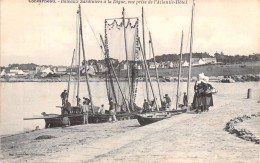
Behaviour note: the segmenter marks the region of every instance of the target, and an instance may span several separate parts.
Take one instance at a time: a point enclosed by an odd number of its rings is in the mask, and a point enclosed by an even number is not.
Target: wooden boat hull
[[[45,121],[45,128],[60,127],[64,126],[65,125],[71,125],[71,126],[75,125],[79,125],[83,124],[84,120],[83,114],[75,114],[63,115],[49,116],[54,114],[46,114],[42,119],[46,120]],[[88,115],[88,122],[91,123],[97,123],[108,122],[109,118],[109,114],[92,114]],[[136,119],[136,113],[117,113],[116,118],[121,121],[122,120]],[[68,118],[67,123],[64,124],[64,118],[66,117]]]
[[[168,112],[163,112],[159,113],[153,112],[155,113],[149,113],[139,114],[135,115],[137,116],[137,119],[141,126],[147,125],[153,123],[166,119],[171,117],[173,115],[166,113]]]

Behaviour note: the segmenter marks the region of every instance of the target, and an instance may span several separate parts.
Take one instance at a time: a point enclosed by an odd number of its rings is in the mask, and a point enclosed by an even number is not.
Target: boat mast
[[[179,97],[179,86],[180,82],[181,72],[182,64],[181,66],[182,58],[182,54],[183,40],[183,30],[182,33],[181,42],[180,53],[179,64],[178,77],[177,92],[176,99],[177,97],[176,102],[176,109],[178,109]]]
[[[142,6],[142,26],[143,40],[143,50],[145,61],[146,59],[146,53],[145,38],[144,23],[144,11]],[[147,99],[148,103],[150,103],[149,94],[148,79],[147,80],[148,76],[147,71],[145,74],[146,87]]]
[[[107,60],[108,70],[110,71],[110,67],[111,67],[113,74],[114,75],[119,89],[125,103],[128,111],[129,113],[130,111],[128,107],[128,104],[125,97],[123,93],[120,85],[116,74],[114,68],[110,59],[109,56],[108,50],[105,45],[102,35],[100,33],[100,38],[105,51],[104,53],[101,46],[102,53],[106,56],[105,57]],[[108,72],[110,73],[112,72]]]
[[[149,34],[151,46],[153,57],[155,68],[156,72],[156,76],[157,82],[159,93],[161,105],[162,105],[162,98],[160,88],[159,79],[158,74],[158,70],[156,66],[156,61],[154,51],[152,39],[150,30],[149,33]]]
[[[73,55],[70,69],[70,73],[69,78],[67,90],[68,94],[68,98],[69,98],[70,84],[72,71],[73,62],[74,60],[75,50],[74,48]]]
[[[131,88],[130,75],[129,66],[129,62],[127,48],[126,34],[125,19],[125,11],[123,6],[122,18],[123,20],[124,36],[125,50],[126,57],[127,63],[127,74],[129,89],[129,98],[128,100],[132,99],[131,96]],[[133,106],[131,102],[131,107],[133,110]]]
[[[188,76],[187,91],[187,103],[189,103],[189,88],[191,75],[191,71],[192,57],[192,52],[193,36],[193,23],[194,7],[195,5],[194,0],[193,1],[192,10],[191,25],[191,30],[190,45],[190,53],[189,68]]]
[[[146,62],[142,48],[140,41],[140,39],[138,36],[138,41],[140,46],[142,57],[144,61],[146,70],[148,75],[148,78],[152,92],[156,106],[157,111],[159,111],[158,104],[157,106],[157,101],[155,95],[151,81],[150,74],[148,68],[147,62]]]
[[[93,102],[91,92],[91,91],[89,83],[87,68],[86,63],[87,65],[87,61],[85,56],[84,45],[83,35],[82,28],[81,12],[81,8],[79,4],[79,9],[80,25],[80,36],[82,45],[82,49],[83,53],[84,64],[86,79],[88,90],[89,96],[91,107],[93,113],[94,115]]]
[[[81,32],[79,31],[78,35],[78,58],[79,56],[78,61],[78,79],[77,83],[78,81],[77,90],[77,106],[79,106],[79,99],[78,101],[79,97],[80,81],[80,43],[81,45],[80,37],[80,33]],[[78,12],[79,14],[80,12],[80,6]],[[80,24],[79,26],[79,29],[80,30]],[[80,16],[79,17],[80,19]]]

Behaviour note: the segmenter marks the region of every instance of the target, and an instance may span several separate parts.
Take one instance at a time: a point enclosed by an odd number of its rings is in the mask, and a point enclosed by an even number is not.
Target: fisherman
[[[68,100],[67,98],[65,105],[62,110],[62,114],[70,114],[71,110],[71,105],[69,101]]]
[[[64,106],[66,102],[66,100],[68,97],[68,93],[65,89],[61,94],[60,96],[62,100],[62,106]]]
[[[165,98],[166,105],[166,109],[169,108],[170,108],[171,104],[171,100],[169,96],[167,95],[169,94],[165,94],[164,98]]]
[[[188,101],[186,92],[184,92],[183,100],[183,104],[184,106],[188,106]]]
[[[154,101],[158,99],[156,98],[152,100],[150,104],[151,110],[153,111],[158,108],[156,106],[156,101]]]
[[[79,105],[81,99],[77,96],[76,95],[77,105]]]
[[[88,106],[90,103],[90,99],[83,97],[84,100],[83,103],[85,102]]]
[[[105,114],[105,109],[103,104],[102,104],[98,111],[99,114]]]
[[[83,102],[82,110],[83,118],[83,124],[88,124],[88,113],[89,111],[88,106],[89,102],[88,104],[86,100],[84,101]],[[85,98],[84,96],[83,99]]]
[[[74,109],[74,113],[82,113],[83,111],[83,103],[82,103],[80,98],[77,98],[78,103],[78,107],[75,111]]]
[[[109,121],[117,121],[116,116],[115,117],[116,112],[115,107],[116,109],[116,104],[114,102],[112,98],[110,98],[109,103]]]
[[[147,99],[144,99],[143,108],[143,113],[149,112],[150,111],[149,107],[149,103],[145,100]]]

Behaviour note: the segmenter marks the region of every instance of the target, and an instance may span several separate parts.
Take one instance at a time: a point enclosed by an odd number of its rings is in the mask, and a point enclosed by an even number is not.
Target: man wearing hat
[[[169,96],[167,95],[169,94],[165,94],[164,99],[165,97],[166,107],[166,108],[170,108],[171,104],[171,100]]]

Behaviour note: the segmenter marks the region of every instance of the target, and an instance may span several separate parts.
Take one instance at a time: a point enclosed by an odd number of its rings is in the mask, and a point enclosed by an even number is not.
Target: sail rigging
[[[72,103],[73,105],[76,97],[76,105],[79,106],[80,90],[80,84],[81,76],[84,72],[85,74],[88,91],[88,94],[90,102],[90,107],[94,113],[92,96],[91,93],[89,82],[87,67],[87,62],[85,54],[84,44],[83,35],[82,25],[81,14],[81,6],[79,5],[76,18],[76,49],[74,49],[73,54],[73,56],[70,71],[68,86],[68,92],[70,92],[70,85],[73,72],[74,70],[76,73],[76,80],[74,86],[74,91],[72,99]],[[82,56],[83,61],[81,63],[81,54],[83,57]],[[75,98],[75,90],[77,90],[76,92],[77,94]]]
[[[109,100],[111,97],[116,103],[118,107],[116,112],[125,111],[134,111],[135,101],[135,97],[138,77],[137,62],[138,59],[137,54],[137,43],[136,39],[138,36],[138,18],[129,18],[125,17],[124,9],[123,8],[122,18],[106,19],[105,22],[105,37],[104,46],[107,66],[108,68],[106,82],[108,96]]]

